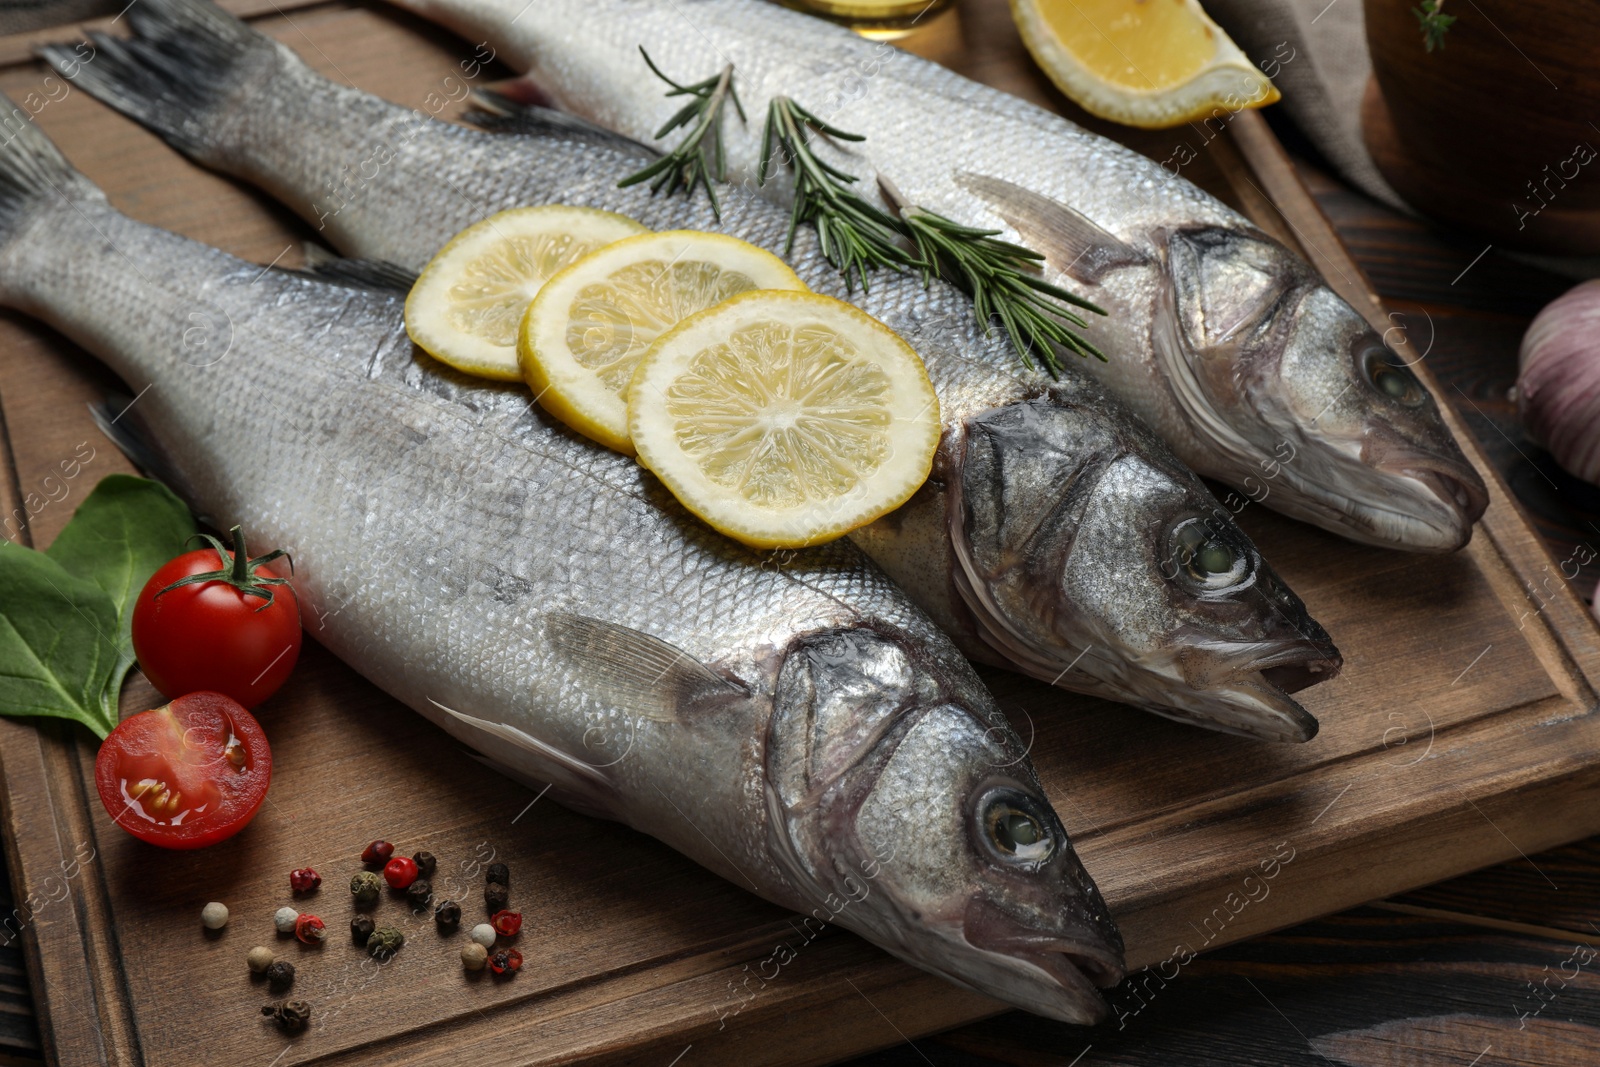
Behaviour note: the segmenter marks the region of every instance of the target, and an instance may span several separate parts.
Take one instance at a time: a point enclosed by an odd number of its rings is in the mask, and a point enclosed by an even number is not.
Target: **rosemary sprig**
[[[652,72],[670,86],[667,97],[686,96],[693,97],[653,135],[658,140],[678,129],[693,124],[687,135],[674,149],[640,170],[618,182],[619,189],[651,180],[652,195],[664,191],[669,197],[682,189],[691,197],[697,184],[705,190],[715,217],[720,221],[720,208],[713,183],[725,181],[726,169],[720,119],[724,103],[731,100],[741,121],[748,121],[733,84],[733,67],[729,63],[718,75],[690,85],[679,84],[659,69],[641,45],[640,52]]]
[[[815,226],[822,255],[843,273],[848,289],[858,280],[865,292],[868,287],[866,271],[880,266],[903,272],[920,265],[901,239],[901,229],[894,218],[849,188],[857,178],[817,158],[811,148],[811,138],[818,135],[840,140],[858,142],[866,138],[836,128],[785,96],[776,96],[770,101],[758,172],[758,184],[764,184],[776,163],[788,165],[794,172],[794,201],[785,253],[791,252],[797,227],[804,222]]]
[[[1058,345],[1082,356],[1107,361],[1104,354],[1074,329],[1087,327],[1087,320],[1067,309],[1071,306],[1104,315],[1105,310],[1073,293],[1043,280],[1036,272],[1044,257],[1031,249],[995,239],[1000,232],[961,225],[944,216],[917,206],[900,207],[900,216],[919,253],[925,285],[935,272],[973,297],[975,316],[987,334],[994,319],[999,318],[1024,364],[1031,369],[1035,352],[1053,377],[1063,369],[1052,345]],[[899,198],[890,185],[884,192],[893,204]]]
[[[1422,28],[1425,51],[1431,53],[1437,49],[1443,50],[1445,35],[1457,17],[1445,14],[1441,11],[1444,0],[1422,0],[1420,6],[1411,10]]]

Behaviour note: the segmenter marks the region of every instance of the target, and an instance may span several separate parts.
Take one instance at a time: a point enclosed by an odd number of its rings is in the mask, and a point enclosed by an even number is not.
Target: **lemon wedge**
[[[1279,99],[1278,90],[1201,8],[1197,0],[1011,0],[1013,15],[1027,49],[1063,93],[1094,115],[1131,126],[1162,128],[1269,104]]]
[[[583,207],[541,206],[505,210],[465,229],[455,237],[423,268],[406,301],[405,322],[411,339],[432,356],[467,373],[500,380],[521,379],[516,353],[517,330],[529,303],[549,277],[606,244],[646,232],[646,227],[623,215]]]
[[[919,356],[892,330],[849,304],[811,293],[760,291],[738,296],[691,317],[660,336],[639,363],[629,390],[629,426],[640,462],[657,475],[687,508],[725,535],[759,548],[801,547],[830,541],[900,506],[926,481],[941,434],[938,400]]]
[[[646,234],[617,242],[577,262],[551,279],[527,309],[517,346],[523,375],[543,407],[573,429],[615,450],[633,455],[624,394],[640,358],[659,335],[684,319],[737,294],[759,289],[807,290],[805,285],[781,259],[758,247],[724,235],[682,230]]]

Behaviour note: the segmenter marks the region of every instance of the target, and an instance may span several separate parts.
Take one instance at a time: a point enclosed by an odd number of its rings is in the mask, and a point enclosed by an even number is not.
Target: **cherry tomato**
[[[231,837],[252,820],[266,796],[273,762],[267,740],[254,716],[236,702],[220,693],[202,692],[183,696],[162,707],[133,715],[119,723],[102,745],[96,759],[96,783],[102,802],[115,823],[134,836],[158,846],[176,849],[200,848]]]
[[[302,636],[297,600],[286,580],[266,566],[285,554],[279,551],[252,559],[248,556],[240,527],[233,527],[234,550],[230,551],[214,538],[201,535],[212,547],[185,553],[160,568],[145,585],[136,602],[132,620],[132,640],[139,665],[152,684],[169,698],[200,691],[222,692],[247,708],[259,706],[287,680],[298,658]]]

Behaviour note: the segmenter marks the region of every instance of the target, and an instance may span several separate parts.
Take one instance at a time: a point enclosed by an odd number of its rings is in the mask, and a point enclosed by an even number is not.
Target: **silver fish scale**
[[[563,107],[646,142],[677,107],[637,55],[641,45],[664,71],[680,79],[699,80],[733,62],[738,90],[752,121],[724,123],[730,180],[751,182],[757,169],[766,105],[774,95],[787,95],[843,130],[871,133],[865,148],[814,141],[819,156],[860,178],[865,195],[876,200],[875,175],[889,176],[908,200],[964,223],[1000,230],[1005,239],[1034,244],[985,200],[957,183],[957,174],[969,170],[1009,181],[1068,204],[1132,247],[1153,255],[1149,268],[1117,270],[1092,287],[1066,280],[1110,313],[1091,317],[1083,334],[1112,358],[1081,367],[1107,385],[1193,466],[1206,471],[1213,445],[1197,434],[1169,394],[1150,339],[1161,269],[1154,234],[1177,223],[1251,227],[1241,215],[1151,160],[1049,112],[883,43],[871,45],[844,28],[758,0],[596,0],[553,0],[539,3],[536,15],[513,19],[526,0],[400,0],[403,6],[486,33],[508,58]]]
[[[704,528],[631,461],[555,428],[512,388],[487,388],[410,355],[396,297],[341,288],[260,268],[130,220],[90,199],[49,219],[49,236],[24,238],[0,249],[1,295],[102,355],[135,390],[149,386],[135,408],[197,507],[220,526],[243,523],[257,545],[282,545],[296,558],[295,586],[309,633],[381,687],[473,746],[532,776],[512,745],[484,736],[439,711],[433,701],[476,717],[511,724],[594,765],[609,764],[615,814],[741,884],[752,877],[769,898],[804,905],[767,857],[761,760],[776,661],[797,635],[832,627],[864,625],[897,631],[968,696],[981,688],[950,642],[846,541],[798,554],[780,570]],[[540,619],[554,609],[581,613],[650,633],[748,682],[759,696],[691,727],[640,720],[592,697],[584,674],[543,640]],[[192,334],[197,322],[231,327],[231,345],[219,362],[201,368]]]
[[[420,269],[453,234],[501,209],[553,201],[626,213],[652,229],[700,229],[730,233],[783,257],[789,214],[744,188],[726,190],[719,223],[704,198],[654,197],[645,186],[618,190],[615,181],[649,161],[639,148],[605,138],[540,136],[536,150],[509,150],[506,137],[434,122],[419,126],[416,113],[320,78],[296,64],[286,74],[296,85],[243,108],[219,134],[212,159],[223,168],[250,176],[310,219],[319,220],[335,244],[346,252]],[[802,228],[786,261],[812,290],[852,301],[903,335],[923,357],[940,399],[945,423],[1035,392],[1002,330],[983,336],[965,295],[938,281],[925,290],[919,278],[876,272],[867,293],[849,294],[837,270],[822,258],[810,228]],[[312,204],[305,204],[305,189],[327,189],[326,175],[343,173],[356,176]],[[408,214],[409,224],[395,225],[395,203],[427,202],[437,210]],[[352,160],[330,157],[330,146],[365,146]]]

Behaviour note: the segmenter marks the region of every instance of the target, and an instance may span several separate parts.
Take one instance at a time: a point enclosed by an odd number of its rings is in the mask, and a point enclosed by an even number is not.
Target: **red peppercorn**
[[[291,871],[289,877],[292,891],[297,894],[308,893],[318,888],[321,883],[321,876],[313,869],[308,867]]]
[[[522,953],[515,949],[503,949],[492,954],[489,958],[489,968],[497,975],[513,973],[520,969],[523,961]]]
[[[326,938],[326,931],[324,922],[319,917],[309,914],[300,914],[296,920],[294,933],[297,939],[306,944],[321,944]]]
[[[500,936],[511,937],[516,936],[520,931],[522,920],[520,912],[505,910],[499,910],[490,919],[490,924]]]
[[[374,840],[362,851],[361,858],[363,863],[381,866],[388,863],[394,852],[394,846],[386,841]]]
[[[395,857],[387,862],[383,871],[383,876],[389,885],[396,889],[407,889],[419,876],[419,869],[414,860],[408,857]]]

